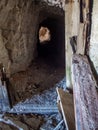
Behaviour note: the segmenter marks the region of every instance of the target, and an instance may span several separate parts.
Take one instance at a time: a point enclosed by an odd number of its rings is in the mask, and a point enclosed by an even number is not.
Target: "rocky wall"
[[[40,14],[46,13],[45,16],[46,17],[47,17],[47,13],[50,14],[55,15],[53,16],[58,15],[58,16],[63,14],[62,12],[65,0],[59,1],[61,0],[52,0],[54,1],[48,0],[43,0],[39,1],[35,0],[1,0],[0,3],[0,63],[3,63],[4,67],[5,67],[8,74],[12,74],[20,71],[24,71],[30,64],[33,59],[37,56],[37,43],[37,36],[39,24],[44,18],[44,16],[41,17]]]
[[[98,1],[96,0],[94,0],[93,6],[92,19],[91,35],[90,44],[90,49],[89,53],[91,60],[92,61],[97,72],[98,75],[98,29],[97,31],[98,27]]]
[[[35,52],[36,50],[36,40],[37,38],[36,33],[37,33],[36,29],[38,25],[38,20],[39,12],[36,6],[32,1],[33,0],[1,0],[0,3],[0,62],[4,64],[5,68],[6,68],[8,73],[15,73],[15,72],[24,70],[30,63],[34,58],[36,54]]]

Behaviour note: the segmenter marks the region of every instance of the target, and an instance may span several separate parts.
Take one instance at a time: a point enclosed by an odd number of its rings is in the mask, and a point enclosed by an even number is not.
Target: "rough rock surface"
[[[65,81],[65,75],[64,68],[60,67],[61,68],[56,67],[57,64],[53,64],[55,63],[54,60],[49,62],[49,59],[47,62],[42,59],[37,59],[37,60],[33,62],[33,63],[26,71],[17,73],[12,76],[11,75],[10,81],[11,85],[9,87],[10,92],[11,90],[11,95],[15,96],[12,99],[15,97],[16,101],[14,102],[24,101],[29,98],[30,98],[35,95],[40,94],[42,94],[43,91],[48,90],[51,88],[53,89],[54,86],[57,87],[56,84],[57,84],[61,81],[63,80],[64,82],[62,84],[66,84]],[[60,83],[60,87],[62,87],[62,86]],[[51,97],[50,99],[52,99]],[[64,80],[63,79],[64,77]],[[44,100],[44,97],[43,98]]]
[[[49,16],[46,15],[50,13],[50,15],[54,14],[52,17],[56,14],[56,15],[60,16],[64,5],[63,0],[43,0],[39,1],[35,0],[3,0],[1,1],[0,2],[0,63],[3,63],[7,71],[7,73],[11,73],[12,74],[20,71],[24,71],[30,64],[32,60],[36,57],[37,53],[36,49],[37,37],[39,23]],[[45,117],[38,115],[13,115],[9,114],[11,115],[5,115],[1,118],[0,116],[0,129],[5,130],[18,130],[16,129],[23,130],[35,130],[42,129],[40,130],[47,128],[49,125],[49,130],[55,128],[57,124],[61,121],[62,118],[59,118],[59,115],[45,115]],[[46,87],[46,82],[44,83],[42,79],[45,79],[44,76],[41,78],[40,73],[38,73],[39,77],[36,76],[34,80],[34,75],[30,75],[32,76],[27,79],[32,81],[31,79],[33,76],[33,80],[37,82],[37,78],[39,81],[39,78],[42,80],[42,85]],[[30,92],[32,96],[32,87],[30,81],[27,87],[28,91],[29,89],[28,95],[26,95],[26,97],[30,96]],[[53,76],[57,74],[58,73],[52,74],[52,72],[48,73],[52,75],[47,80],[51,81]],[[34,70],[30,71],[35,73],[35,71],[38,72],[39,67]],[[36,87],[40,87],[39,83],[34,86],[37,91]],[[23,89],[24,95],[26,91],[25,87],[24,86]],[[19,84],[18,86],[22,91],[21,85]],[[44,12],[46,16],[42,15],[42,16],[39,15],[44,13],[42,12]],[[43,66],[42,70],[44,69],[45,72],[45,68]],[[21,92],[19,96],[22,96]],[[51,71],[54,71],[52,68],[51,69]],[[24,84],[26,83],[24,79]],[[17,84],[20,83],[20,82],[17,82]],[[47,85],[50,86],[50,84]],[[64,128],[60,129],[61,130]]]
[[[36,40],[36,34],[37,22],[38,15],[36,15],[34,14],[38,14],[36,6],[35,7],[31,0],[28,1],[24,0],[14,0],[16,1],[10,0],[3,0],[5,1],[0,1],[0,62],[3,62],[4,66],[6,67],[7,71],[10,71],[14,73],[21,70],[24,70],[29,64],[34,57],[36,45],[35,46]]]
[[[92,28],[91,33],[90,47],[90,51],[89,54],[92,61],[97,72],[98,75],[98,30],[97,32],[98,24],[98,7],[97,9],[98,5],[98,1],[95,0],[93,6],[92,22],[92,26],[91,30]]]
[[[59,123],[62,119],[62,117],[60,113],[55,113],[57,114],[45,115],[36,115],[32,114],[24,115],[26,114],[22,115],[8,114],[6,114],[1,117],[0,118],[0,130],[54,130],[55,128]],[[66,130],[64,122],[63,122],[61,126],[60,124],[60,128],[57,130]]]
[[[35,115],[31,114],[27,115],[14,115],[12,114],[8,115],[10,114],[5,114],[4,116],[0,118],[0,128],[3,130],[34,130],[32,129],[37,130],[38,130],[43,121],[43,117],[39,115]]]
[[[3,63],[7,71],[7,73],[14,73],[25,70],[30,64],[30,63],[37,55],[36,43],[37,43],[37,32],[40,20],[40,17],[39,12],[44,12],[46,8],[47,11],[51,10],[50,12],[54,12],[56,13],[58,7],[58,9],[62,8],[63,0],[62,2],[57,0],[49,1],[43,0],[39,2],[38,0],[38,2],[30,0],[3,0],[1,1],[0,2],[0,62]],[[54,7],[50,9],[51,6],[55,6],[56,11],[54,11],[52,10]],[[40,4],[41,3],[43,4]],[[58,15],[58,12],[57,13]]]
[[[0,122],[0,130],[19,130],[13,126],[10,126],[4,123]]]

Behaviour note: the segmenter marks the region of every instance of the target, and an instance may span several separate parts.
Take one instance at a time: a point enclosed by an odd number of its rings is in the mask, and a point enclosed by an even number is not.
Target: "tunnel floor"
[[[14,104],[15,103],[9,113],[1,114],[0,117],[0,126],[3,130],[3,128],[11,130],[23,130],[21,129],[28,130],[54,130],[60,122],[61,124],[58,129],[62,130],[66,130],[64,122],[62,117],[60,113],[59,112],[57,105],[57,98],[56,87],[62,88],[64,89],[66,88],[65,79],[65,71],[64,67],[56,66],[52,64],[51,65],[46,62],[44,58],[39,57],[33,62],[31,66],[29,66],[27,70],[23,72],[20,72],[15,74],[11,77],[10,81],[13,87],[12,95],[14,95],[15,100]],[[46,107],[50,108],[51,112],[46,111],[46,113],[40,113],[42,112],[37,110],[41,108],[39,107]],[[36,106],[37,106],[35,112],[35,113],[30,112],[31,108],[29,108],[30,103],[32,106],[32,108]],[[52,110],[51,106],[54,108],[56,108],[56,112],[55,110]],[[26,110],[27,113],[24,112],[25,107],[27,111]],[[25,105],[26,103],[26,107]]]
[[[25,71],[14,74],[11,78],[10,81],[13,87],[13,91],[14,90],[12,95],[14,95],[16,101],[14,102],[17,103],[20,101],[23,101],[27,99],[28,98],[32,97],[33,95],[40,94],[44,91],[49,89],[55,87],[55,85],[61,81],[62,81],[62,80],[65,76],[65,68],[61,66],[56,66],[51,63],[52,64],[47,63],[44,58],[38,57],[40,58],[38,58],[34,61],[33,62],[31,66],[30,65],[26,71]]]

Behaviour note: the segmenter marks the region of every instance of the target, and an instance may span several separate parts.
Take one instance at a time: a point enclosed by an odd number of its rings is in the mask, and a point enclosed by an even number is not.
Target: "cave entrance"
[[[20,24],[20,28],[16,27],[16,31],[12,30],[7,30],[14,34],[16,36],[14,40],[13,38],[11,44],[11,50],[8,47],[8,51],[11,51],[11,53],[14,60],[11,60],[13,65],[13,67],[15,63],[15,67],[10,68],[16,71],[11,75],[12,76],[8,79],[5,78],[5,74],[4,76],[4,80],[6,79],[6,82],[6,83],[1,86],[1,82],[0,85],[1,88],[0,91],[3,89],[5,91],[1,92],[0,96],[2,96],[1,101],[0,111],[4,113],[6,112],[13,117],[18,114],[19,115],[20,113],[20,118],[18,115],[18,119],[21,120],[23,125],[28,124],[27,125],[32,129],[34,128],[28,123],[24,122],[25,124],[23,124],[23,120],[26,116],[25,113],[29,117],[31,118],[36,116],[36,119],[32,120],[32,119],[27,121],[33,122],[34,126],[40,122],[40,125],[36,128],[33,129],[38,129],[42,124],[43,126],[39,128],[41,129],[45,129],[44,124],[44,122],[46,122],[48,127],[50,128],[47,129],[53,129],[57,128],[56,125],[58,126],[59,122],[62,121],[62,117],[58,111],[57,102],[57,98],[56,87],[61,87],[65,86],[65,50],[65,34],[64,29],[65,31],[64,22],[64,14],[61,18],[61,16],[64,12],[61,8],[54,6],[53,7],[40,1],[41,2],[34,2],[36,5],[30,5],[31,3],[33,4],[33,2],[31,2],[27,4],[25,2],[22,10],[23,14],[20,11],[22,18],[22,20]],[[12,34],[11,36],[9,32],[8,39],[12,36]],[[23,7],[20,5],[19,10]],[[46,36],[41,38],[40,35]],[[22,68],[26,63],[26,67]],[[13,123],[15,127],[17,123]],[[18,129],[23,129],[17,126]],[[1,32],[5,35],[7,33]],[[38,15],[40,11],[41,15]],[[42,117],[41,114],[45,114]],[[39,120],[35,120],[39,118],[41,119]],[[4,95],[7,93],[7,96]],[[31,19],[27,20],[31,17]],[[56,10],[57,12],[53,11]],[[18,68],[21,67],[21,69]],[[26,9],[24,8],[27,7]],[[6,43],[6,38],[5,41]],[[15,48],[14,46],[15,43]],[[5,90],[6,87],[6,92]],[[46,120],[47,117],[47,122]]]
[[[65,37],[64,26],[64,17],[62,18],[51,18],[49,17],[47,18],[40,23],[38,31],[38,42],[37,44],[38,56],[44,59],[46,63],[47,63],[53,66],[58,67],[62,67],[60,66],[64,67],[65,65],[65,40],[64,35]]]
[[[64,16],[60,17],[59,16],[57,17],[48,17],[46,19],[46,14],[45,17],[42,16],[41,23],[40,21],[39,26],[37,30],[37,41],[36,45],[37,45],[36,51],[37,53],[37,57],[33,60],[31,64],[27,69],[26,71],[15,74],[13,76],[11,79],[12,86],[16,86],[14,87],[15,91],[14,90],[15,94],[12,94],[15,96],[16,102],[23,101],[28,98],[30,98],[35,95],[43,94],[45,90],[53,89],[53,90],[50,94],[50,90],[49,92],[50,96],[47,98],[52,98],[54,94],[51,93],[55,92],[56,94],[56,89],[54,89],[58,86],[61,87],[65,86],[66,82],[65,84],[65,33],[64,20]],[[55,93],[55,97],[54,100],[56,100],[57,96]]]
[[[41,15],[41,19],[39,16],[39,22],[37,30],[37,36],[35,41],[36,43],[36,50],[35,52],[37,57],[35,57],[28,68],[24,71],[19,72],[11,76],[10,81],[11,85],[10,86],[12,103],[13,107],[16,103],[17,105],[14,107],[18,107],[17,106],[20,101],[27,101],[24,103],[29,104],[28,102],[30,101],[30,104],[36,105],[40,104],[40,106],[43,104],[47,106],[47,102],[48,104],[52,104],[54,107],[54,103],[56,107],[57,94],[56,91],[56,87],[59,87],[66,88],[65,77],[65,33],[64,20],[64,16],[56,16],[58,17],[51,16],[48,14],[49,17],[48,17]],[[20,106],[19,109],[16,111],[20,111]],[[28,106],[27,104],[26,109]],[[23,105],[22,103],[21,107]],[[30,53],[32,52],[27,52]],[[12,91],[13,89],[13,93]]]

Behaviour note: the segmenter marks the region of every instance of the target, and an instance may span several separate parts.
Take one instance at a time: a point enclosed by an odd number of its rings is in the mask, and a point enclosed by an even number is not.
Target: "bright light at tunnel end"
[[[48,43],[51,39],[51,34],[50,30],[46,27],[41,26],[39,30],[39,38],[40,44],[47,44],[47,41]]]

